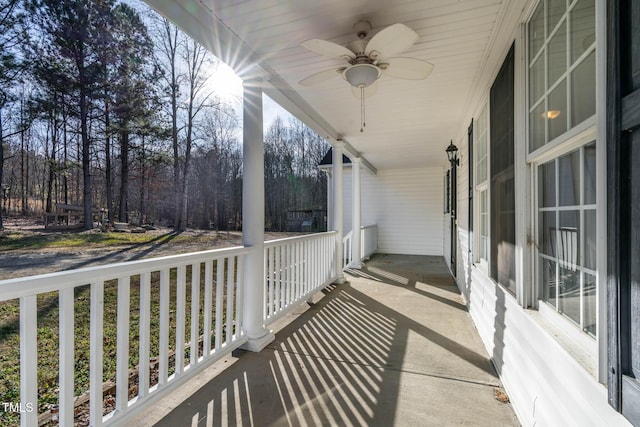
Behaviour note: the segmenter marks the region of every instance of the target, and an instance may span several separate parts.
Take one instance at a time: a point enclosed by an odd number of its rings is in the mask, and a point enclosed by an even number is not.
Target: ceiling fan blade
[[[301,46],[309,50],[322,55],[333,58],[351,59],[355,58],[355,55],[352,51],[345,47],[329,41],[318,39],[312,39],[306,41],[301,44]]]
[[[384,63],[378,64],[385,76],[393,77],[402,79],[417,80],[425,79],[430,75],[434,68],[434,64],[414,58],[396,57],[388,60],[384,60]]]
[[[378,88],[378,81],[375,81],[374,83],[364,89],[364,97],[367,98],[374,96],[377,92]],[[361,99],[361,89],[356,87],[351,86],[352,95],[357,99]]]
[[[302,86],[312,86],[330,79],[334,77],[342,74],[346,67],[341,67],[324,70],[313,74],[301,80],[299,83]]]
[[[411,47],[419,39],[419,35],[415,31],[403,24],[398,23],[390,26],[382,30],[373,37],[366,46],[365,54],[374,59],[383,56],[387,58],[405,51]]]

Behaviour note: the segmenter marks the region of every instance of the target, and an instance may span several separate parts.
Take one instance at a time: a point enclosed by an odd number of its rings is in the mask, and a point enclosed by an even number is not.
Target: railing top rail
[[[369,224],[371,225],[362,226],[361,229],[365,229],[378,227],[377,226],[377,224]]]
[[[249,253],[249,248],[241,247],[232,247],[155,258],[89,267],[73,270],[57,272],[0,281],[0,301],[18,298],[82,285],[165,269],[196,262],[203,262],[207,260],[239,255],[245,255]]]
[[[264,244],[264,248],[276,246],[286,243],[298,241],[314,240],[319,238],[337,234],[335,231],[327,231],[329,232],[316,233],[299,236],[289,237],[285,238],[266,241]]]

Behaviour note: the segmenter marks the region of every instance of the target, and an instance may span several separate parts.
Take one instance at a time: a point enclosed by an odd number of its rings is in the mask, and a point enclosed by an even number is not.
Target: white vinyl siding
[[[601,243],[606,241],[606,224],[602,224],[606,203],[606,193],[603,127],[606,120],[604,105],[605,67],[603,53],[606,1],[596,0],[597,49],[592,43],[593,28],[586,27],[594,19],[583,17],[592,1],[578,0],[562,1],[542,0],[545,6],[562,4],[571,11],[557,14],[549,26],[553,32],[548,39],[543,21],[540,37],[550,41],[557,32],[568,28],[568,42],[577,41],[580,52],[566,56],[566,70],[552,74],[552,83],[547,83],[547,70],[533,69],[546,61],[546,48],[539,44],[534,47],[533,57],[541,60],[540,64],[531,62],[528,48],[530,15],[544,17],[546,12],[536,11],[541,2],[531,1],[510,34],[503,37],[505,45],[516,39],[516,53],[520,59],[516,64],[516,167],[515,177],[516,207],[520,225],[515,229],[518,247],[516,268],[520,268],[519,287],[527,295],[523,302],[491,279],[479,263],[462,265],[458,270],[457,283],[464,296],[470,314],[523,426],[561,425],[626,426],[631,425],[607,403],[606,381],[608,368],[606,337],[606,304],[602,283],[606,283],[606,272],[593,267],[592,262],[606,259]],[[584,332],[555,307],[543,302],[543,284],[538,264],[549,251],[539,253],[541,228],[539,212],[550,211],[559,224],[561,212],[566,209],[580,212],[579,256],[584,265],[576,262],[575,270],[581,275],[582,301],[580,325]],[[540,173],[545,164],[559,165],[560,159],[576,150],[586,151],[596,139],[596,198],[565,205],[540,203]],[[589,65],[593,54],[596,60],[596,84],[588,85],[578,94],[590,99],[581,102],[569,97],[580,65]],[[552,92],[565,81],[568,107],[555,118],[532,113],[532,109],[553,101]],[[477,121],[486,102],[487,85],[476,89],[470,98],[478,100],[457,130],[457,136],[466,135],[466,124],[474,117],[474,144],[481,133]],[[479,171],[476,163],[474,174],[474,203],[473,254],[476,261],[479,249],[480,197],[477,178]],[[597,295],[597,325],[593,324],[593,287],[586,280],[595,274],[600,285]],[[555,250],[547,259],[571,259],[566,252],[559,251],[557,242],[562,240],[559,231],[554,234]],[[498,57],[484,73],[484,81],[493,81],[498,64]],[[568,131],[556,137],[552,123],[563,118]],[[579,186],[585,187],[585,165],[574,173],[582,176]],[[598,94],[595,117],[591,99],[594,92]],[[560,272],[554,268],[556,290]],[[481,157],[476,149],[472,160],[478,162]],[[595,230],[596,248],[589,243]],[[572,29],[585,34],[574,38]],[[537,83],[530,83],[529,77],[538,77]],[[532,133],[540,139],[533,141],[528,137]],[[568,50],[577,47],[574,43],[566,45]],[[548,131],[552,131],[553,140],[548,138]],[[598,340],[591,338],[595,329]],[[537,124],[530,124],[529,119],[535,119]],[[559,193],[560,184],[553,184]]]
[[[442,182],[443,170],[438,168],[409,169],[379,170],[376,176],[361,170],[362,225],[378,224],[378,252],[414,255],[443,255],[444,222],[442,212]],[[351,229],[352,177],[350,168],[345,168],[344,181],[344,229],[347,234]]]

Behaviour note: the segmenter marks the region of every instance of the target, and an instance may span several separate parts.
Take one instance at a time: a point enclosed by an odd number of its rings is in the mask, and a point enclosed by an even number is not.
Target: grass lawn
[[[72,248],[97,248],[113,246],[124,246],[139,245],[172,241],[172,243],[186,242],[199,237],[172,233],[157,234],[149,233],[118,233],[114,232],[94,233],[72,232],[42,232],[38,233],[15,231],[9,231],[0,236],[0,251]]]

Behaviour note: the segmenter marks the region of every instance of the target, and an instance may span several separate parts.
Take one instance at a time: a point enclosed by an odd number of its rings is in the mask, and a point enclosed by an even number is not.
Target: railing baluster
[[[33,408],[33,411],[23,411],[21,415],[21,426],[25,427],[37,425],[38,414],[37,410],[38,404],[37,367],[37,295],[31,295],[20,298],[20,384],[21,408]]]
[[[327,277],[336,277],[335,265],[336,253],[336,248],[333,239],[326,239],[325,243],[327,250],[327,257],[325,261],[328,267],[328,272]]]
[[[305,291],[310,292],[314,285],[315,275],[316,258],[314,258],[315,254],[314,248],[317,243],[314,239],[314,241],[308,241],[308,252],[306,255],[308,262],[308,276],[307,283]]]
[[[314,261],[313,262],[313,275],[310,281],[310,285],[307,291],[310,292],[317,286],[318,271],[322,264],[319,261],[323,255],[324,249],[324,240],[320,238],[320,240],[313,242],[310,255]]]
[[[185,335],[186,305],[186,266],[182,265],[177,267],[176,294],[176,318],[175,351],[175,371],[177,377],[182,374],[184,370]]]
[[[309,241],[303,241],[303,261],[304,265],[303,274],[303,285],[302,290],[304,295],[307,293],[309,278],[309,264],[311,261],[309,257],[309,249],[310,245]]]
[[[243,281],[244,255],[237,256],[237,267],[236,290],[236,338],[240,338],[242,334],[242,313],[244,284]]]
[[[283,262],[285,266],[284,270],[285,278],[282,289],[281,288],[282,293],[281,298],[281,309],[285,308],[288,302],[287,299],[287,292],[290,286],[290,245],[286,244],[283,246],[284,251],[284,255]]]
[[[297,294],[297,288],[299,283],[298,276],[298,242],[293,242],[291,246],[292,250],[292,275],[290,295],[289,301],[289,305],[293,304],[297,299],[298,295]]]
[[[324,278],[325,274],[324,267],[322,264],[316,264],[316,279],[313,285],[316,288],[320,283],[324,282]],[[327,248],[327,250],[332,250],[331,242],[326,242],[320,241],[316,247],[316,251],[315,256],[318,257],[324,252],[323,246]],[[335,254],[335,248],[334,251]]]
[[[263,260],[264,269],[265,273],[263,282],[262,287],[263,285],[263,302],[262,306],[265,311],[264,317],[265,315],[266,317],[270,316],[269,311],[269,296],[268,298],[269,290],[269,284],[271,272],[269,261],[269,249],[266,247],[264,247]]]
[[[324,277],[327,273],[326,269],[327,269],[325,262],[330,253],[331,248],[330,241],[325,237],[317,242],[316,251],[315,255],[317,260],[316,267],[318,273],[315,279],[313,286],[316,289],[318,285],[318,282],[322,282]]]
[[[276,248],[272,246],[269,250],[271,262],[271,279],[268,297],[269,311],[270,316],[275,315],[275,292],[277,281],[277,268],[276,261],[277,263],[276,252]]]
[[[287,305],[287,293],[289,286],[290,276],[289,278],[290,269],[290,265],[289,256],[290,246],[286,243],[283,247],[283,261],[282,259],[283,267],[283,271],[284,279],[282,282],[280,302],[280,310],[284,309]]]
[[[328,276],[332,276],[332,266],[329,260],[333,257],[332,242],[331,236],[322,239],[320,244],[321,248],[321,260],[320,267],[323,272],[323,278],[326,278]]]
[[[73,425],[74,415],[74,338],[75,334],[74,315],[74,288],[66,288],[59,291],[59,351],[60,355],[59,378],[59,421],[60,425]]]
[[[192,276],[191,285],[191,329],[190,340],[191,344],[190,351],[190,367],[194,367],[198,363],[199,355],[199,347],[200,305],[199,307],[200,299],[200,271],[201,263],[195,263],[191,265],[191,272]]]
[[[104,318],[103,316],[104,300],[104,282],[96,282],[91,283],[90,296],[90,394],[90,425],[96,427],[102,425],[103,409],[103,329]]]
[[[213,260],[207,260],[205,266],[204,311],[203,336],[203,356],[206,358],[211,353],[211,340],[212,326],[211,324],[212,320],[211,316],[212,304],[212,292],[213,270]]]
[[[127,410],[128,396],[128,385],[129,377],[128,373],[129,367],[129,327],[130,305],[130,277],[118,278],[117,319],[117,339],[116,362],[116,411],[121,412]]]
[[[331,268],[326,266],[326,259],[330,256],[331,246],[329,239],[333,236],[329,236],[328,240],[326,236],[319,240],[317,246],[317,253],[315,254],[317,261],[316,267],[318,271],[318,275],[313,285],[314,289],[318,286],[318,282],[323,280],[327,273],[327,268]]]
[[[160,300],[159,307],[160,311],[159,316],[159,372],[158,385],[162,386],[166,385],[168,378],[168,363],[169,341],[169,329],[170,325],[169,318],[170,281],[170,269],[162,269],[160,272]]]
[[[321,246],[323,260],[321,264],[322,267],[325,272],[324,276],[333,276],[332,271],[332,266],[329,260],[333,257],[333,252],[331,246],[331,236],[328,238],[326,237],[322,239]]]
[[[296,243],[297,248],[296,267],[296,289],[295,300],[299,299],[304,293],[302,289],[302,260],[304,259],[304,255],[302,251],[303,250],[301,241]]]
[[[283,302],[282,305],[282,309],[288,306],[291,299],[291,284],[293,281],[293,261],[291,258],[291,252],[293,252],[293,245],[290,243],[286,245],[287,251],[287,256],[286,260],[287,266],[287,277],[286,286],[284,289],[284,294],[282,297]]]
[[[224,278],[224,258],[218,258],[216,261],[217,270],[216,291],[216,302],[215,325],[215,349],[220,350],[222,343],[222,334],[223,312],[223,300]]]
[[[282,278],[281,265],[281,246],[279,245],[275,247],[275,286],[273,298],[274,300],[274,310],[273,314],[276,314],[280,312],[280,291]]]
[[[266,316],[269,317],[274,314],[273,298],[273,294],[275,275],[275,267],[274,252],[274,248],[265,248],[265,263],[267,270],[267,277],[265,289]]]
[[[234,260],[235,257],[231,256],[227,258],[227,292],[226,315],[226,343],[229,344],[231,343],[233,335],[233,327],[234,309],[233,305],[234,297],[234,271],[235,267]]]
[[[297,242],[292,242],[290,246],[291,248],[291,276],[289,294],[288,302],[287,306],[291,305],[296,298],[297,274]]]
[[[150,336],[150,308],[151,294],[150,290],[151,286],[151,273],[147,272],[140,275],[140,297],[139,308],[140,312],[139,343],[139,353],[138,396],[142,398],[148,395],[149,389],[149,358]]]

